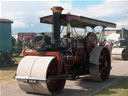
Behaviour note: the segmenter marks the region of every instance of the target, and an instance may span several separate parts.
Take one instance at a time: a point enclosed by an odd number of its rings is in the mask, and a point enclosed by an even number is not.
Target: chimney
[[[55,48],[56,46],[57,50],[60,46],[60,30],[61,24],[60,26],[61,17],[61,13],[63,9],[64,8],[56,6],[50,9],[53,11],[52,24],[53,22],[52,27],[52,40],[55,44]]]

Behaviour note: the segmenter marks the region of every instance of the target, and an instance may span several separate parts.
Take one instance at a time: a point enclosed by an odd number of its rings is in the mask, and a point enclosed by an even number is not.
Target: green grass
[[[106,88],[102,90],[98,93],[92,96],[128,96],[128,77],[126,77],[124,78],[120,81],[112,85],[108,88]]]

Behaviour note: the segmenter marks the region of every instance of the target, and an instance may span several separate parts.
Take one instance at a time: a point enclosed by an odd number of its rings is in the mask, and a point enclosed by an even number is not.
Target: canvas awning
[[[103,21],[90,18],[81,16],[72,15],[66,14],[62,14],[61,17],[61,25],[63,26],[67,26],[67,22],[71,22],[70,23],[72,27],[82,28],[86,28],[84,27],[89,26],[93,28],[97,26],[109,27],[116,28],[116,24],[114,23]],[[50,16],[41,17],[40,20],[40,22],[43,23],[52,24],[52,15],[48,15]]]

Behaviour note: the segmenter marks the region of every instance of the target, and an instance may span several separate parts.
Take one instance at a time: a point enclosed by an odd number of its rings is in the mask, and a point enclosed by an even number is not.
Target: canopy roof
[[[116,24],[114,23],[103,21],[90,18],[81,16],[72,15],[66,14],[62,14],[61,17],[61,25],[63,26],[67,26],[67,22],[70,22],[71,26],[74,27],[81,28],[85,28],[87,26],[94,27],[98,26],[109,27],[116,28]],[[52,15],[48,15],[50,16],[41,17],[40,20],[40,22],[43,23],[52,24]]]
[[[12,23],[14,22],[8,19],[0,18],[0,24],[1,22],[8,23]]]

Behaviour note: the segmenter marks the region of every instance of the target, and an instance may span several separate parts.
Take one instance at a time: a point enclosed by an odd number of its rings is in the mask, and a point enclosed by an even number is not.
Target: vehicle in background
[[[116,44],[112,50],[112,58],[116,60],[128,60],[128,30],[127,30],[123,28],[122,29],[117,31],[117,33],[121,34],[120,35],[120,38],[119,39],[116,43]]]

